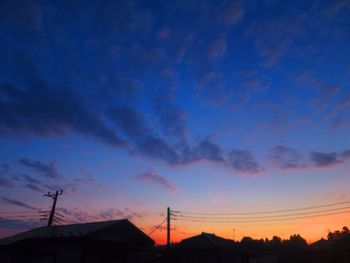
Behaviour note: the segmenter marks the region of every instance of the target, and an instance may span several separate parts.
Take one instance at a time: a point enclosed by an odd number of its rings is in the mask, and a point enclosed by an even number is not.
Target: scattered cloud
[[[103,220],[111,220],[115,219],[126,218],[131,220],[138,219],[142,219],[146,215],[145,213],[141,213],[135,212],[128,208],[124,208],[124,210],[115,209],[113,208],[109,208],[111,209],[104,210],[98,213],[95,217],[96,217]]]
[[[221,17],[222,18],[224,23],[231,26],[235,24],[240,20],[242,19],[244,15],[244,11],[243,7],[238,4],[239,1],[227,1],[225,5],[222,8],[222,13],[217,17]]]
[[[12,179],[8,178],[10,177],[10,166],[6,164],[1,164],[0,167],[0,187],[6,188],[10,188],[15,187],[15,184]]]
[[[193,159],[196,160],[200,160],[204,159],[213,161],[217,161],[219,162],[224,161],[223,155],[224,153],[222,149],[219,146],[212,142],[207,138],[207,139],[201,141],[195,148],[193,154]]]
[[[98,212],[89,212],[74,208],[74,209],[61,208],[57,208],[57,211],[65,216],[65,219],[73,223],[81,223],[91,221],[100,221],[111,220],[122,219],[126,218],[131,220],[140,219],[144,218],[148,214],[144,211],[140,212],[136,212],[131,209],[126,207],[120,209],[112,208],[105,209]]]
[[[325,167],[334,166],[343,162],[343,160],[342,160],[337,152],[330,152],[326,153],[320,152],[311,151],[310,154],[310,160],[318,167]]]
[[[340,153],[339,154],[341,158],[345,159],[350,158],[350,149],[346,149],[348,150],[345,150]]]
[[[0,177],[0,187],[9,188],[15,187],[15,184],[10,180],[6,178]]]
[[[160,186],[169,190],[173,191],[177,188],[166,179],[160,175],[159,175],[154,171],[151,169],[146,172],[138,175],[136,178],[137,179],[144,182],[149,182]]]
[[[232,149],[228,154],[227,161],[228,165],[229,165],[237,171],[240,172],[254,174],[260,173],[264,171],[264,167],[263,169],[257,162],[249,151],[245,150]]]
[[[186,139],[186,122],[185,124],[186,117],[186,113],[179,107],[175,106],[173,102],[173,98],[169,95],[163,95],[165,96],[158,97],[155,101],[155,115],[158,117],[160,126],[165,136],[168,136],[172,138],[177,138],[182,141]]]
[[[179,164],[180,158],[180,156],[178,152],[170,145],[167,142],[160,138],[148,135],[142,138],[136,143],[137,151],[142,154],[146,156],[154,158],[163,160],[170,164]]]
[[[10,82],[6,82],[0,83],[0,117],[2,121],[0,125],[0,135],[6,135],[12,132],[19,133],[31,133],[40,136],[45,136],[63,134],[69,130],[98,138],[112,145],[116,145],[120,146],[122,142],[119,138],[97,114],[89,109],[86,104],[86,100],[82,94],[72,88],[62,87],[58,88],[48,84],[41,76],[37,67],[31,55],[22,51],[11,51],[5,56],[3,66],[5,66],[9,75],[17,76],[17,83],[21,83],[21,87],[16,86]]]
[[[327,152],[311,151],[310,150],[308,158],[304,158],[304,155],[296,149],[288,147],[281,145],[277,145],[271,149],[268,158],[273,164],[282,169],[294,169],[315,167],[324,168],[335,166],[345,162],[347,158],[350,159],[350,150],[347,149],[342,151]]]
[[[93,175],[89,169],[85,167],[81,167],[79,170],[82,175],[82,177],[74,179],[74,182],[78,184],[90,184],[95,183],[95,180]]]
[[[43,193],[44,190],[36,184],[35,184],[27,183],[29,184],[25,184],[24,187],[29,189],[35,191],[42,193]]]
[[[245,32],[246,37],[253,39],[254,43],[255,49],[259,55],[263,58],[263,65],[266,67],[271,67],[277,64],[288,54],[292,51],[292,48],[296,40],[302,33],[303,18],[299,16],[298,18],[294,17],[290,17],[290,19],[282,18],[271,20],[260,21],[256,20],[252,22]]]
[[[342,98],[338,104],[337,108],[338,110],[342,110],[349,109],[350,105],[350,94],[348,94]]]
[[[27,167],[36,172],[44,177],[55,179],[62,177],[58,172],[53,162],[47,164],[40,161],[37,161],[25,158],[22,158],[18,160],[20,164]],[[28,176],[24,175],[25,180],[32,180],[33,183],[33,178],[32,178]]]
[[[167,27],[162,27],[157,33],[157,37],[162,38],[166,38],[170,36],[171,34],[171,30]]]
[[[303,159],[303,155],[295,149],[280,145],[277,145],[271,149],[270,154],[268,157],[274,164],[283,169],[292,169],[305,167],[305,164]]]
[[[273,67],[292,54],[300,53],[300,43],[311,42],[304,36],[309,35],[318,39],[323,34],[317,30],[330,20],[322,21],[320,14],[331,17],[335,14],[345,14],[349,7],[348,0],[336,0],[319,8],[309,7],[302,11],[297,3],[273,16],[264,13],[258,14],[249,22],[244,19],[252,6],[239,1],[207,2],[200,5],[188,3],[159,4],[159,10],[150,5],[147,9],[140,1],[103,2],[95,7],[97,12],[93,19],[93,27],[82,26],[92,21],[90,8],[74,2],[72,10],[82,10],[77,18],[73,11],[62,9],[66,13],[67,25],[58,19],[46,20],[45,5],[27,4],[19,8],[8,0],[3,10],[4,21],[0,23],[1,28],[15,28],[6,36],[0,49],[4,54],[0,67],[2,73],[0,87],[0,138],[14,134],[43,137],[60,136],[72,133],[96,139],[111,146],[122,147],[130,153],[160,160],[172,165],[182,165],[201,160],[214,161],[243,173],[258,173],[264,170],[248,149],[234,149],[230,150],[208,138],[196,142],[190,141],[191,132],[187,126],[187,116],[191,116],[187,110],[193,110],[191,94],[199,92],[211,103],[221,106],[223,102],[232,103],[251,98],[252,92],[263,89],[266,74],[259,69],[255,74],[247,76],[232,76],[236,69],[224,70],[232,58],[229,46],[233,41],[232,32],[242,33],[242,28],[246,28],[246,38],[236,45],[254,46],[259,59],[249,54],[254,65],[262,58],[264,66]],[[310,152],[309,161],[304,161],[303,155],[295,149],[279,145],[273,148],[268,158],[276,165],[283,169],[290,169],[312,165],[324,167],[341,163],[348,157],[346,151],[325,153],[314,151]],[[344,94],[340,84],[310,78],[306,86],[312,86],[320,98],[314,104],[322,109],[331,102],[338,102],[336,109],[344,112],[350,104],[349,94]],[[188,100],[181,101],[186,107],[176,105],[174,97],[167,94],[159,96],[160,91],[167,86],[164,76],[158,81],[157,75],[173,76],[178,71],[177,78],[184,86],[192,83],[181,80],[189,79],[199,86],[198,90],[190,90]],[[66,186],[73,191],[82,183],[93,183],[93,178],[80,178],[66,184],[42,184],[35,176],[17,175],[25,186],[34,190],[47,187]],[[46,178],[57,178],[61,176],[53,162],[49,163],[22,158],[19,163]],[[45,62],[45,56],[38,56],[32,47],[42,46],[43,32],[53,46],[42,51],[51,54]],[[3,173],[8,168],[2,167],[0,185],[4,187],[13,187],[13,182]],[[27,46],[23,48],[22,34],[29,31],[33,34]],[[158,11],[167,14],[165,21],[158,18]],[[63,52],[57,52],[56,46],[61,48],[63,43],[67,43]],[[150,103],[143,101],[145,93],[150,96]],[[334,127],[339,126],[343,116],[333,123]],[[181,21],[175,21],[174,15],[181,17]],[[52,65],[47,61],[57,61],[57,65]],[[183,87],[175,91],[182,95]],[[263,105],[259,97],[255,104]],[[269,9],[273,10],[278,5],[270,5]],[[52,77],[52,72],[57,73],[58,78]],[[142,40],[152,38],[152,43]],[[61,58],[57,60],[54,54],[59,54]],[[227,81],[237,77],[237,82]],[[245,25],[240,29],[239,20]],[[183,28],[182,20],[189,28]],[[194,118],[202,113],[194,112]],[[240,58],[245,58],[244,49]],[[49,6],[54,10],[60,6]],[[161,71],[170,66],[171,70]],[[64,29],[68,24],[70,30]],[[74,19],[77,23],[69,23]],[[213,132],[209,129],[203,132]]]
[[[109,110],[109,113],[112,119],[120,130],[127,136],[132,139],[137,140],[140,138],[145,137],[146,135],[151,133],[150,127],[146,123],[146,122],[140,112],[133,108],[126,105],[122,105],[124,106],[114,107]]]
[[[219,59],[223,57],[225,55],[226,51],[226,41],[224,37],[222,36],[220,36],[213,41],[208,48],[207,53],[208,58],[213,59]]]
[[[331,2],[324,10],[324,15],[331,17],[337,16],[338,15],[342,12],[348,12],[346,11],[350,10],[350,4],[348,0],[333,0],[335,1],[331,1]]]
[[[0,175],[4,175],[8,174],[10,170],[10,166],[6,164],[1,164],[0,167]]]
[[[157,99],[156,104],[156,110],[164,135],[171,137],[176,137],[180,139],[180,143],[172,144],[162,138],[155,135],[155,132],[140,113],[133,108],[128,106],[116,107],[111,109],[110,113],[115,123],[129,139],[129,143],[133,146],[133,152],[154,158],[163,160],[170,164],[183,165],[191,162],[203,160],[215,161],[231,167],[240,172],[257,173],[263,171],[249,151],[243,151],[232,152],[228,154],[228,160],[225,160],[225,153],[220,146],[214,143],[210,140],[210,136],[202,140],[197,144],[193,146],[188,144],[186,136],[186,124],[184,119],[182,110],[174,106],[169,97],[162,97],[162,99]]]
[[[8,204],[20,207],[29,209],[33,210],[37,210],[38,209],[34,207],[23,202],[13,199],[5,197],[2,197],[2,202]]]
[[[162,100],[157,106],[159,119],[162,124],[164,134],[175,137],[183,138],[179,143],[173,145],[161,138],[154,135],[154,131],[146,122],[142,115],[133,108],[126,106],[119,108],[113,108],[110,112],[116,124],[131,140],[133,147],[133,152],[154,158],[163,160],[170,164],[183,165],[196,161],[204,160],[215,161],[231,167],[240,172],[257,173],[263,171],[250,152],[242,150],[237,152],[231,151],[228,155],[228,160],[225,159],[225,153],[220,146],[212,142],[209,137],[202,140],[197,144],[193,146],[189,145],[186,139],[186,125],[181,114],[181,109],[175,107],[166,100]]]
[[[32,177],[32,176],[25,174],[21,174],[17,176],[22,179],[28,183],[33,184],[42,184],[40,183],[42,182],[37,179]]]

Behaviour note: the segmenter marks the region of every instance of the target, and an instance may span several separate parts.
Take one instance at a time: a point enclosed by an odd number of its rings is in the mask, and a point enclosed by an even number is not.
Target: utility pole
[[[49,197],[53,199],[53,203],[52,208],[48,219],[48,223],[47,226],[51,226],[52,224],[55,213],[56,206],[57,200],[59,195],[62,195],[63,191],[64,190],[56,190],[56,192],[54,193],[49,192],[43,196]]]
[[[167,247],[169,251],[170,248],[170,219],[171,215],[170,208],[169,206],[167,209]]]

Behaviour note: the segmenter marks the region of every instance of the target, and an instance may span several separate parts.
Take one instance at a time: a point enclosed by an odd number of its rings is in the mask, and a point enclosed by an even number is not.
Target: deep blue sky
[[[6,211],[46,207],[49,201],[41,198],[42,193],[62,187],[65,191],[61,204],[73,218],[88,214],[99,219],[106,219],[127,216],[137,221],[143,219],[143,226],[146,230],[162,218],[158,215],[169,205],[186,209],[231,211],[233,207],[247,210],[276,208],[332,201],[349,198],[346,185],[349,181],[350,131],[350,2],[346,0],[301,1],[256,0],[250,1],[0,1],[0,154],[0,206]],[[195,232],[189,226],[178,235]],[[292,230],[286,226],[282,232],[287,234]],[[1,229],[17,228],[10,224]],[[259,235],[253,230],[247,234]],[[325,231],[320,227],[313,232]],[[259,230],[267,235],[272,232]]]

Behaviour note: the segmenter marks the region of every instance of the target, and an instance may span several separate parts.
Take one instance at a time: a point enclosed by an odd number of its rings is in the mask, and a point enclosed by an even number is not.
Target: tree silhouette
[[[309,246],[308,245],[305,239],[303,238],[298,234],[295,234],[289,237],[291,238],[288,240],[284,240],[283,243],[284,246],[289,249],[305,249]]]
[[[349,235],[350,233],[349,229],[347,228],[349,227],[344,226],[341,231],[339,230],[337,230],[333,232],[329,231],[331,232],[329,232],[327,237],[329,241],[336,241],[341,239]]]

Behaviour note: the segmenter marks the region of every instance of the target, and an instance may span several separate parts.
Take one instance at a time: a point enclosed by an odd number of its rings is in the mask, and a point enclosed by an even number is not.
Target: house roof
[[[179,243],[178,248],[183,249],[207,250],[212,250],[217,249],[229,251],[234,251],[243,253],[247,253],[249,250],[246,248],[236,243],[232,240],[227,239],[217,236],[213,234],[202,232],[200,235],[194,236],[183,240]]]
[[[328,240],[321,238],[321,239],[311,244],[310,244],[309,248],[312,250],[330,249],[335,245],[335,242],[333,241]]]
[[[10,244],[24,240],[31,239],[42,239],[65,238],[72,238],[83,237],[95,240],[99,240],[122,243],[149,245],[154,245],[154,240],[144,233],[127,219],[120,219],[122,220],[117,220],[97,222],[76,224],[40,227],[5,238],[0,240],[0,245]]]

